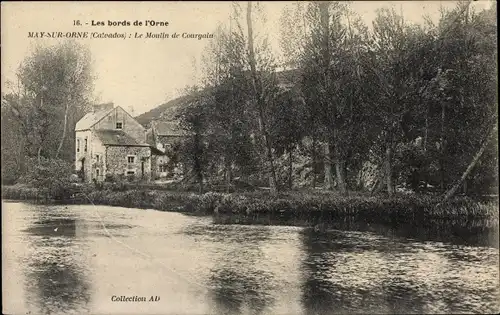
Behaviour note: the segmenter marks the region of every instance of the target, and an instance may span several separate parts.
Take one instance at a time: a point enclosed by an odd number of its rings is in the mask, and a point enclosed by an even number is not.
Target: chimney
[[[93,111],[95,112],[102,111],[108,111],[114,108],[114,103],[110,102],[110,103],[99,104],[95,104],[93,107]]]

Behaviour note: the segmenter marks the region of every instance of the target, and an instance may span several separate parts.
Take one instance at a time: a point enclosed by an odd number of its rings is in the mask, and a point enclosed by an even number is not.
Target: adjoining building
[[[116,107],[111,103],[94,105],[93,111],[85,115],[76,125],[75,130],[76,136],[75,169],[85,182],[103,181],[108,177],[126,178],[131,177],[148,181],[155,178],[157,168],[152,166],[157,164],[157,157],[165,154],[146,142],[146,129],[121,107]]]
[[[149,145],[153,146],[162,153],[157,155],[156,163],[151,166],[156,169],[156,177],[159,179],[172,178],[182,174],[183,165],[177,156],[180,143],[187,137],[186,132],[181,129],[177,121],[166,121],[152,120],[150,129],[147,130],[146,140]]]

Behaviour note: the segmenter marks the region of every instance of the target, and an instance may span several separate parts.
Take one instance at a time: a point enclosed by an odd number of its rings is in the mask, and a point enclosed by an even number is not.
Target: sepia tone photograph
[[[34,2],[1,2],[1,83],[2,313],[11,315],[41,314],[292,315],[371,314],[491,314],[500,312],[498,158],[497,3],[491,0],[463,1],[284,1]]]

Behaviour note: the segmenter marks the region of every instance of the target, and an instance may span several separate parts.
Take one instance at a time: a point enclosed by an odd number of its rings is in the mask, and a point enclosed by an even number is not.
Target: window
[[[76,150],[78,152],[80,152],[80,139],[79,138],[77,139]]]
[[[122,122],[117,122],[116,125],[116,129],[122,129]]]
[[[96,154],[96,162],[99,163],[100,161],[100,155],[98,154]]]
[[[128,155],[127,160],[129,164],[133,164],[135,161],[135,156],[129,156]]]
[[[88,141],[87,136],[84,141],[84,152],[87,152],[88,146]]]
[[[96,178],[99,178],[100,172],[100,170],[98,169],[96,169]]]
[[[167,172],[167,165],[161,164],[163,165],[159,165],[159,171],[162,172]]]
[[[135,175],[135,171],[127,171],[127,173],[125,174],[130,175]]]

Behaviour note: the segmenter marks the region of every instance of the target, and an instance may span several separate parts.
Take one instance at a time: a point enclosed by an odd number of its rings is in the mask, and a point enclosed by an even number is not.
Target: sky
[[[28,32],[71,32],[126,33],[134,37],[136,33],[198,33],[202,34],[213,33],[219,23],[227,23],[231,10],[231,2],[170,2],[2,2],[1,19],[1,40],[2,92],[7,91],[6,81],[16,82],[15,73],[21,61],[31,52],[33,47],[38,44],[46,45],[55,44],[59,40],[52,38],[28,38]],[[93,59],[93,71],[96,76],[95,87],[95,97],[100,102],[112,102],[126,109],[134,115],[138,115],[181,95],[184,88],[188,85],[195,84],[200,76],[200,61],[204,50],[211,39],[148,39],[142,38],[110,39],[93,38],[77,40],[89,48]],[[433,19],[438,20],[440,6],[451,7],[455,5],[453,1],[353,1],[351,5],[352,10],[361,16],[367,26],[371,24],[378,8],[391,5],[400,10],[408,21],[419,23],[423,21],[422,16],[428,13]],[[280,54],[279,41],[279,18],[283,8],[292,2],[260,2],[260,8],[266,17],[266,23],[256,26],[257,32],[268,34],[271,45],[276,54]],[[136,21],[152,20],[161,22],[168,21],[169,26],[107,26],[108,21],[128,21],[132,23]],[[484,8],[489,5],[489,1],[475,1],[475,7]],[[92,22],[103,21],[106,26],[92,26]],[[74,20],[80,20],[83,25],[74,27]],[[241,1],[240,5],[245,9],[246,3]]]

